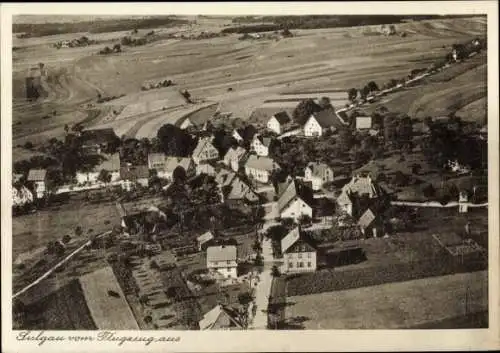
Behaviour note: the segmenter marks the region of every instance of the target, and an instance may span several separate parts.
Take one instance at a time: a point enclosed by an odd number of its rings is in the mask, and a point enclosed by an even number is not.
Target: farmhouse
[[[44,169],[30,169],[28,174],[27,181],[33,184],[33,188],[34,192],[35,193],[37,198],[41,198],[45,195],[46,189],[47,175],[47,171]]]
[[[236,246],[232,245],[223,245],[219,246],[211,246],[207,248],[207,268],[212,271],[218,272],[225,277],[233,278],[237,278],[237,250]]]
[[[134,184],[138,184],[144,187],[148,187],[149,183],[149,171],[148,166],[144,165],[136,166],[127,165],[120,168],[120,177],[123,182],[122,187],[126,190],[131,190]]]
[[[158,170],[158,176],[166,179],[173,180],[173,174],[175,169],[179,167],[183,168],[188,178],[192,176],[196,173],[196,168],[194,163],[192,159],[188,157],[177,157],[170,156],[166,157],[165,166],[160,176],[160,172]]]
[[[312,183],[312,190],[317,191],[321,189],[325,183],[333,181],[334,177],[333,170],[329,166],[324,163],[314,162],[310,162],[305,169],[305,175],[304,180]]]
[[[282,111],[275,114],[268,120],[267,124],[267,128],[279,135],[284,132],[291,122],[292,121],[290,117],[287,112],[283,111]]]
[[[238,128],[233,130],[232,137],[239,142],[246,142],[250,143],[253,139],[255,134],[257,134],[257,129],[252,125],[247,125],[246,127],[242,128]]]
[[[306,272],[315,271],[317,268],[317,254],[316,247],[312,239],[301,231],[300,227],[296,227],[287,234],[281,241],[281,249],[283,256],[284,262],[281,268],[282,273],[301,272]]]
[[[79,137],[82,149],[86,154],[100,154],[108,149],[112,145],[118,143],[119,139],[112,128],[106,128],[102,129],[91,129],[82,131]]]
[[[269,137],[263,137],[259,135],[255,135],[252,141],[251,146],[251,150],[255,152],[258,156],[262,156],[265,157],[269,155],[269,147],[272,141],[273,140]]]
[[[305,136],[310,137],[317,137],[321,136],[328,131],[334,132],[338,129],[336,127],[340,122],[337,117],[333,108],[328,108],[330,109],[325,109],[317,113],[312,114],[306,122],[304,126],[304,132]]]
[[[372,128],[372,118],[369,116],[358,116],[360,117],[356,117],[356,130],[368,130]]]
[[[237,172],[242,164],[247,154],[247,151],[243,148],[239,146],[236,148],[231,148],[229,149],[224,157],[223,161],[226,166],[230,167],[233,171]]]
[[[200,138],[197,145],[194,150],[192,154],[192,158],[196,165],[205,162],[216,160],[220,157],[217,149],[213,145],[211,142],[212,139],[208,137],[205,138]]]
[[[263,157],[254,155],[250,155],[245,165],[245,174],[250,178],[252,178],[259,182],[264,183],[268,183],[271,173],[275,170],[280,168],[278,164],[272,159],[267,157]]]
[[[111,175],[111,182],[118,181],[120,178],[120,157],[118,153],[110,155],[104,155],[103,153],[104,160],[90,171],[76,171],[76,179],[78,184],[94,184],[98,182],[98,178],[101,171],[104,170],[108,171]]]
[[[198,249],[199,251],[203,251],[210,241],[214,239],[214,236],[212,232],[208,231],[197,237],[197,241]]]
[[[222,304],[219,304],[203,316],[199,323],[200,330],[240,330],[244,327],[241,319],[239,314],[234,310]]]
[[[343,186],[341,193],[337,199],[337,203],[342,211],[350,215],[355,217],[359,214],[360,210],[359,200],[363,198],[368,200],[377,198],[381,196],[382,192],[379,186],[375,184],[369,175],[365,177],[355,175],[348,183]]]
[[[291,218],[297,221],[303,216],[313,217],[313,197],[312,190],[298,180],[291,180],[290,182],[280,185],[280,190],[278,202],[278,208],[281,218]]]

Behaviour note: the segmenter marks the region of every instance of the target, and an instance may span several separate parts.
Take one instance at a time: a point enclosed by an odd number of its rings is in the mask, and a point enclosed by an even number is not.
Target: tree
[[[162,150],[165,154],[174,156],[185,157],[189,155],[193,150],[195,146],[195,141],[186,131],[181,129],[178,127],[171,124],[165,124],[158,130],[157,137]]]
[[[261,254],[257,254],[257,255],[254,261],[254,265],[257,266],[262,266],[264,265],[263,258]]]
[[[412,164],[411,169],[412,167],[412,173],[418,175],[420,172],[422,168],[423,167],[419,164],[417,163],[413,163],[415,164]]]
[[[431,198],[435,196],[436,192],[436,191],[432,184],[427,184],[422,190],[423,195],[427,198]]]
[[[102,169],[99,173],[97,180],[104,183],[105,184],[109,184],[107,183],[111,182],[112,176],[110,172],[104,169]]]
[[[82,230],[81,226],[77,226],[74,231],[76,236],[78,237],[82,235],[83,234],[83,230]]]
[[[300,102],[294,110],[292,116],[293,120],[299,125],[303,125],[312,114],[321,111],[321,107],[315,103],[313,99],[307,99]]]
[[[252,246],[252,249],[257,253],[263,252],[262,251],[262,247],[259,241],[256,239]]]
[[[321,97],[318,103],[320,104],[318,104],[322,110],[333,107],[332,106],[331,103],[330,98],[329,98],[325,96],[323,97]]]
[[[62,238],[62,242],[65,244],[68,244],[71,240],[71,236],[68,234],[67,234]]]
[[[370,88],[368,86],[364,86],[361,91],[361,97],[364,101],[365,100],[370,92]]]
[[[277,266],[275,265],[273,265],[271,275],[274,277],[279,277],[281,274]]]
[[[34,147],[32,142],[28,141],[24,144],[24,148],[31,150]]]
[[[122,51],[121,49],[121,45],[118,43],[113,46],[113,51],[118,53]]]
[[[407,186],[409,182],[409,177],[400,171],[396,171],[394,175],[393,180],[394,185],[401,187],[403,186]]]
[[[355,88],[350,88],[348,91],[348,99],[352,102],[354,102],[356,99],[358,94],[358,90]]]
[[[368,82],[367,86],[370,92],[374,92],[379,91],[379,87],[378,86],[374,81],[369,81],[371,82]]]
[[[244,305],[246,305],[250,303],[253,299],[252,295],[248,292],[245,292],[238,294],[238,300],[239,304]]]
[[[174,182],[182,184],[186,182],[187,176],[185,169],[181,166],[177,166],[174,170],[172,174],[172,177]]]

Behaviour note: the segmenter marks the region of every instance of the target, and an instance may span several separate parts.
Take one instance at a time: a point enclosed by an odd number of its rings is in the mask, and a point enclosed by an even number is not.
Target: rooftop
[[[138,179],[142,179],[150,177],[149,176],[149,171],[148,166],[144,165],[140,165],[138,166],[122,166],[120,169],[120,175],[121,179],[134,181]]]
[[[112,128],[105,128],[103,129],[94,129],[86,130],[82,131],[81,136],[80,134],[80,139],[83,145],[96,144],[100,144],[113,142],[114,140],[119,139]]]
[[[43,169],[30,169],[29,171],[27,180],[30,181],[44,181],[46,177],[47,170]]]
[[[222,245],[220,246],[212,246],[207,248],[207,261],[236,261],[237,257],[237,250],[236,246],[232,245]]]
[[[255,155],[250,155],[250,156],[247,161],[245,167],[261,170],[271,171],[279,168],[279,165],[272,159],[268,157],[259,156]]]
[[[335,111],[333,108],[329,108],[313,114],[313,115],[322,128],[326,128],[337,127],[342,124],[341,123],[336,115]]]
[[[278,121],[280,125],[283,125],[291,122],[291,118],[290,117],[286,111],[282,111],[273,115],[274,118]]]
[[[311,206],[313,202],[313,191],[303,183],[297,180],[291,180],[286,186],[282,185],[282,191],[279,196],[278,203],[278,207],[280,211],[284,210],[288,205],[296,199],[299,198],[306,203]]]

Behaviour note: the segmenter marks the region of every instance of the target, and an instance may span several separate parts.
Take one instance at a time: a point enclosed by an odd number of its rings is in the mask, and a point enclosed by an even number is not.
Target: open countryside
[[[488,328],[488,258],[487,59],[486,16],[230,16],[188,16],[98,17],[17,16],[13,29],[13,316],[16,329],[183,330],[473,328]]]

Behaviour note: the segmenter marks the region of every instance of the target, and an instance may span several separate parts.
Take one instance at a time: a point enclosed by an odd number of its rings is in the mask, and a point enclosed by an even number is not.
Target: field
[[[289,328],[316,329],[395,329],[423,327],[433,327],[434,323],[441,322],[441,326],[454,327],[449,323],[444,326],[443,321],[452,319],[456,322],[465,315],[480,314],[488,309],[487,272],[477,272],[430,278],[399,283],[381,285],[372,287],[287,298],[286,317]],[[469,321],[461,323],[460,328],[476,328],[477,326]],[[488,326],[483,324],[483,328]]]
[[[201,40],[164,39],[139,47],[124,47],[122,53],[109,55],[95,55],[102,45],[57,50],[49,46],[57,41],[76,37],[78,33],[24,39],[14,38],[13,67],[14,145],[23,144],[27,141],[42,142],[51,137],[63,136],[63,125],[84,121],[86,126],[114,127],[119,135],[152,137],[163,123],[172,123],[205,105],[220,103],[221,112],[232,111],[234,116],[247,120],[255,109],[293,109],[291,99],[320,96],[337,96],[337,92],[364,85],[372,79],[380,85],[391,79],[403,78],[413,69],[427,66],[431,60],[444,57],[450,50],[452,44],[486,34],[486,21],[484,17],[418,21],[398,24],[396,29],[407,32],[407,37],[367,35],[368,27],[293,30],[294,37],[278,40],[239,40],[236,34]],[[402,106],[417,117],[427,114],[445,114],[451,111],[460,111],[470,119],[484,120],[480,101],[486,94],[484,77],[485,71],[484,58],[477,56],[472,61],[483,61],[483,66],[463,64],[465,72],[449,81],[430,83],[428,88],[413,88],[394,96],[386,105]],[[24,78],[29,68],[37,65],[43,61],[47,70],[47,77],[42,80],[42,84],[49,97],[37,102],[28,102],[25,98]],[[158,29],[163,33],[194,34],[209,30],[218,32],[231,22],[228,18],[200,17],[195,24]],[[143,92],[139,89],[145,81],[170,78],[176,86]],[[86,33],[90,38],[103,41],[108,45],[118,42],[126,32]],[[198,103],[193,106],[184,103],[177,92],[187,88]],[[107,96],[126,94],[123,98],[103,104],[96,104],[97,93]],[[47,120],[40,120],[54,110],[58,112]],[[334,104],[343,105],[343,101],[336,99]],[[203,114],[200,122],[211,114]]]
[[[88,307],[96,325],[99,329],[116,330],[138,330],[139,328],[125,297],[125,296],[114,275],[111,267],[106,267],[81,277],[80,282]],[[114,291],[117,295],[110,295],[110,291]]]

